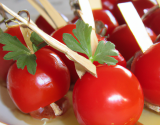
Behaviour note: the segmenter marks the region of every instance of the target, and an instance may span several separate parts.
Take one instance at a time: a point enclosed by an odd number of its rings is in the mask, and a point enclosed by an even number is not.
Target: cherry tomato
[[[62,53],[56,50],[54,50],[62,59],[64,61],[68,68],[70,72],[71,78],[71,83],[73,84],[77,81],[78,77],[78,76],[75,69],[74,62],[68,59],[65,55],[65,54]],[[74,36],[73,32],[71,31],[76,28],[76,25],[74,24],[69,24],[65,26],[56,31],[52,34],[52,37],[56,39],[62,43],[65,44],[63,41],[63,33],[68,33],[73,35]],[[126,66],[126,62],[124,58],[119,54],[119,55],[120,56],[116,57],[121,65]],[[103,38],[99,36],[98,35],[98,39],[101,40],[105,40],[104,36]],[[46,47],[52,49],[54,49],[49,46]],[[83,55],[84,57],[84,54],[80,54]]]
[[[96,24],[96,30],[99,32],[97,33],[101,35],[101,31],[104,27],[106,29],[106,33],[104,34],[102,34],[102,35],[106,36],[112,32],[118,25],[119,27],[119,25],[116,19],[112,13],[108,10],[102,10],[98,9],[100,10],[92,10],[95,23],[96,22],[98,22],[94,24]],[[72,21],[70,22],[74,23],[80,18],[76,16],[72,19]]]
[[[129,0],[125,0],[125,2],[130,1],[132,2],[138,13],[141,18],[148,10],[154,6],[155,6],[155,3],[149,0],[131,0],[133,1]],[[114,7],[112,11],[113,15],[115,16],[117,20],[120,25],[123,24],[125,24],[125,21],[117,5],[115,6]],[[124,1],[123,0],[120,0],[116,3],[118,4],[119,3],[123,3]]]
[[[102,8],[105,10],[109,10],[112,11],[112,10],[115,5],[116,3],[117,5],[117,0],[101,0],[102,4]]]
[[[131,32],[129,28],[126,24],[122,24],[124,25],[121,25],[115,28],[115,29],[110,35],[108,38],[108,40],[114,43],[116,47],[116,48],[122,55],[125,59],[127,62],[133,55],[134,57],[135,52],[139,51],[140,49],[136,41],[136,40]],[[155,34],[151,29],[146,27],[146,29],[149,35],[153,42],[154,42],[157,36]]]
[[[11,60],[5,60],[3,59],[4,55],[5,55],[9,52],[7,51],[3,51],[3,48],[1,48],[5,45],[1,44],[0,45],[0,82],[2,82],[2,83],[6,81],[8,70],[11,65],[12,65],[13,61]]]
[[[46,33],[50,35],[51,33],[55,31],[55,29],[45,20],[42,16],[38,16],[38,17],[35,22],[38,27]]]
[[[107,30],[105,36],[106,36],[112,32],[118,25],[119,27],[119,25],[116,19],[112,13],[108,10],[93,10],[92,13],[93,11],[94,20],[97,21],[102,21],[102,22],[105,26]]]
[[[3,48],[1,48],[5,45],[1,44],[0,45],[0,81],[1,81],[5,82],[6,80],[7,75],[9,67],[13,64],[13,60],[4,60],[3,57],[9,52],[7,51],[3,51]],[[10,35],[15,36],[25,45],[25,42],[20,30],[20,27],[17,25],[13,25],[15,26],[10,26],[3,32],[10,34]]]
[[[112,66],[105,65],[97,67],[97,78],[93,76],[89,73],[86,73],[82,78],[77,81],[74,87],[73,92],[73,107],[75,115],[80,125],[109,125],[113,124],[118,125],[134,125],[139,118],[142,112],[144,103],[144,99],[142,90],[139,82],[135,76],[130,71],[123,67],[119,65]]]
[[[160,15],[160,9],[159,8],[152,13],[147,15],[145,19],[143,21],[146,26],[150,28],[158,35],[160,34],[160,30],[159,25],[160,18],[159,13]]]
[[[69,70],[71,78],[71,83],[72,83],[74,84],[78,78],[78,76],[75,69],[74,62],[68,59],[65,55],[65,54],[62,53],[54,49],[49,46],[48,47],[48,48],[53,49],[61,58],[65,63]],[[62,43],[65,44],[63,41],[63,35],[62,37],[63,33],[69,33],[73,35],[72,30],[76,28],[76,25],[74,24],[69,24],[59,29],[52,34],[52,37],[56,39]]]
[[[133,61],[131,66],[131,70],[135,75],[138,79],[142,87],[144,95],[144,99],[148,102],[153,104],[156,105],[160,106],[160,83],[160,76],[159,78],[160,70],[160,53],[159,55],[160,49],[160,43],[157,43],[153,45],[147,50],[143,53],[142,52],[135,56],[134,60]]]
[[[70,75],[67,66],[66,66],[58,55],[52,51],[46,48],[41,48],[43,49],[38,50],[35,54],[37,58],[36,63],[37,61],[37,69],[35,75],[33,75],[28,72],[26,67],[24,67],[23,71],[22,69],[18,69],[16,64],[14,63],[10,68],[8,73],[7,82],[7,87],[9,91],[9,93],[13,101],[16,105],[22,112],[27,113],[34,111],[40,108],[40,107],[44,107],[60,99],[68,92],[70,85]]]
[[[44,19],[41,15],[39,16],[38,17],[35,22],[38,27],[46,33],[50,35],[50,34],[54,32],[56,30]],[[68,18],[62,14],[61,15],[64,19],[67,23],[68,22]]]

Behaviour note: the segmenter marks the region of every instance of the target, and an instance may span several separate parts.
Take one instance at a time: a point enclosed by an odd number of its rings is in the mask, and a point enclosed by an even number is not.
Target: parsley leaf
[[[45,42],[44,41],[37,33],[33,32],[31,35],[30,39],[32,43],[32,46],[35,53],[37,51],[48,44]]]
[[[109,41],[105,43],[104,41],[100,41],[96,49],[96,51],[93,57],[94,62],[95,61],[97,61],[101,64],[104,64],[105,63],[109,65],[115,65],[118,61],[114,58],[109,56],[118,56],[118,53],[116,49],[115,51],[115,45],[113,43],[109,42]]]
[[[92,29],[92,27],[87,24],[85,24],[82,20],[78,20],[76,24],[76,29],[73,29],[73,32],[75,36],[78,40],[78,41],[70,34],[68,34],[64,33],[63,36],[63,40],[68,47],[74,51],[80,52],[85,54],[89,57],[93,56],[92,55],[90,41],[90,36]]]
[[[7,53],[4,57],[4,59],[8,60],[13,59],[13,60],[17,60],[17,64],[16,62],[18,68],[24,69],[25,66],[27,66],[28,72],[34,75],[36,71],[36,66],[37,66],[36,62],[36,58],[35,54],[31,54],[31,52],[17,39],[18,38],[14,36],[14,37],[9,34],[3,32],[1,28],[0,31],[0,43],[6,45],[2,47],[4,51],[9,51],[9,53]]]
[[[86,54],[91,61],[97,61],[101,64],[103,64],[105,63],[109,65],[115,65],[118,61],[114,58],[110,56],[118,56],[118,52],[119,51],[115,50],[115,45],[109,41],[105,43],[106,42],[102,41],[99,42],[95,52],[94,56],[92,56],[91,47],[91,42],[90,44],[91,37],[90,39],[92,28],[92,27],[87,24],[83,23],[85,22],[81,20],[78,20],[76,24],[76,29],[73,29],[74,36],[78,39],[78,41],[70,34],[64,33],[63,36],[63,40],[69,48],[75,51]]]

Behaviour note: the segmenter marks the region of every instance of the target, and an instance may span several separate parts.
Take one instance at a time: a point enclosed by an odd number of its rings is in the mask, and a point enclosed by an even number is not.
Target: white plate
[[[7,89],[1,86],[0,87],[0,121],[9,125],[43,125],[43,122],[39,120],[37,120],[28,115],[21,113],[15,106],[10,98],[9,93],[8,95]],[[67,98],[68,96],[71,104],[71,105],[68,111],[62,116],[56,118],[47,122],[47,125],[79,125],[74,115],[72,104],[72,93],[70,90],[67,94]],[[156,113],[144,108],[143,112],[139,120],[139,121],[145,125],[160,125],[160,115]]]
[[[12,125],[43,125],[43,122],[39,120],[35,119],[30,116],[26,114],[24,114],[17,109],[11,99],[6,88],[1,86],[0,87],[0,122],[7,123],[5,124]],[[74,115],[73,109],[72,106],[72,92],[69,91],[67,94],[67,98],[68,96],[71,104],[71,105],[68,111],[62,116],[60,116],[54,119],[47,122],[47,125],[79,125]]]
[[[9,96],[6,88],[0,86],[0,121],[9,125],[43,125],[43,122],[39,120],[37,120],[31,117],[20,112],[15,106]],[[26,9],[30,12],[31,16],[31,19],[34,21],[37,17],[40,14],[26,1],[28,0],[1,0],[1,2],[14,11],[17,12],[20,10]],[[52,120],[48,122],[47,121],[47,125],[79,125],[74,115],[73,109],[72,106],[72,92],[68,92],[67,96],[69,97],[71,103],[71,107],[69,109],[64,115]],[[156,113],[144,108],[143,112],[139,120],[139,121],[145,125],[160,125],[160,115]],[[54,7],[61,13],[62,13],[68,17],[70,19],[72,19],[73,15],[69,5],[69,0],[49,0]]]

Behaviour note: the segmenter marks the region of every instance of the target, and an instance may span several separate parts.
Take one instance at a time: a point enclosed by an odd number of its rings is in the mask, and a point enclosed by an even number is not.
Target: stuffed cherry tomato
[[[126,24],[122,24],[124,25],[121,25],[115,28],[113,32],[112,32],[108,38],[108,40],[114,43],[116,47],[116,48],[122,55],[125,59],[127,61],[133,56],[134,56],[135,53],[140,50],[140,48],[137,43],[136,40],[133,35],[129,28]],[[151,29],[146,27],[146,29],[149,35],[153,42],[155,41],[157,36],[156,35]]]
[[[28,72],[26,67],[24,67],[23,71],[22,69],[18,69],[16,63],[13,64],[10,68],[8,73],[7,82],[7,87],[10,95],[13,101],[20,110],[25,113],[29,113],[38,110],[55,102],[62,98],[68,91],[70,86],[70,75],[67,67],[58,55],[49,49],[43,48],[39,50],[35,53],[35,54],[37,58],[36,63],[37,61],[37,67],[35,75],[33,75]]]
[[[118,125],[133,125],[136,123],[140,116],[142,112],[144,103],[143,93],[139,82],[135,76],[130,71],[123,67],[118,65],[112,66],[105,65],[97,67],[97,78],[93,76],[90,73],[86,73],[82,78],[77,81],[74,87],[73,92],[73,106],[75,115],[80,125],[109,125],[113,124]]]
[[[56,53],[60,56],[67,66],[70,72],[71,78],[71,83],[75,83],[77,81],[78,77],[78,75],[77,75],[73,61],[69,60],[65,55],[65,54],[59,52],[59,51],[53,50],[57,52]],[[74,36],[73,32],[71,31],[76,28],[76,25],[74,24],[69,24],[65,26],[56,31],[52,34],[52,37],[56,39],[62,43],[65,44],[63,41],[63,33],[68,33],[73,35]],[[126,66],[126,62],[122,55],[120,53],[118,57],[114,57],[117,58],[119,62],[118,63],[124,66]],[[103,39],[104,41],[104,37],[102,37],[98,36],[99,41]],[[50,47],[50,46],[46,47],[52,49],[54,49]]]
[[[134,59],[131,66],[131,70],[135,75],[138,79],[142,87],[144,94],[144,99],[148,102],[152,104],[160,106],[160,76],[159,78],[160,72],[160,53],[159,55],[160,49],[160,43],[157,43],[153,45],[147,50],[143,53],[142,52],[137,54]]]

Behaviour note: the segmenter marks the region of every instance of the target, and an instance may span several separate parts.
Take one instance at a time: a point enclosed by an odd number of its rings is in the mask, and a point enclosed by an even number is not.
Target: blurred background
[[[1,4],[2,3],[12,10],[17,13],[18,11],[23,10],[25,9],[29,11],[32,21],[33,20],[34,22],[37,17],[38,17],[39,13],[27,0],[0,0]],[[67,17],[69,18],[67,19],[72,19],[73,15],[73,13],[69,4],[69,1],[71,0],[48,0],[59,13],[61,13]]]

